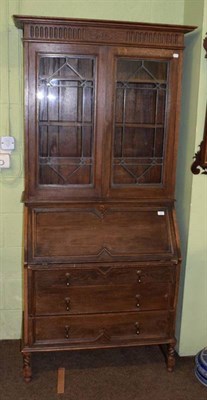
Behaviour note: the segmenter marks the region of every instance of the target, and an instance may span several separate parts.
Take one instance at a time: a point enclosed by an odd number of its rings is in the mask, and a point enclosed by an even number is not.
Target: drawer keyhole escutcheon
[[[70,330],[69,326],[66,325],[65,328],[65,338],[68,339],[69,339],[69,330]]]
[[[141,271],[139,270],[137,270],[137,277],[138,281],[136,282],[141,283]]]
[[[70,284],[70,273],[67,273],[65,274],[66,278],[66,286],[69,286]]]
[[[140,333],[140,329],[139,324],[137,321],[135,324],[136,332],[136,334],[139,335]]]
[[[69,311],[70,309],[70,298],[68,297],[65,298],[66,310]]]

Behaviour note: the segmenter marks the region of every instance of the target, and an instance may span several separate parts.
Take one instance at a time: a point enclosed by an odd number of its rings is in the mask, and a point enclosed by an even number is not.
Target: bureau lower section
[[[107,203],[104,207],[99,204],[51,206],[47,208],[38,206],[27,208],[28,228],[26,235],[27,243],[27,265],[25,265],[25,293],[24,342],[23,347],[25,380],[31,377],[30,359],[31,352],[102,348],[162,344],[168,344],[167,368],[172,371],[174,365],[175,321],[179,276],[179,252],[177,247],[176,224],[172,207],[160,205],[112,204]]]
[[[40,349],[71,349],[98,348],[122,346],[130,346],[142,344],[169,343],[174,342],[175,306],[175,302],[177,291],[177,281],[179,273],[179,266],[171,264],[151,263],[145,263],[98,264],[81,264],[29,265],[25,270],[27,284],[27,299],[28,309],[25,315],[25,334],[24,353],[29,349],[33,351]]]

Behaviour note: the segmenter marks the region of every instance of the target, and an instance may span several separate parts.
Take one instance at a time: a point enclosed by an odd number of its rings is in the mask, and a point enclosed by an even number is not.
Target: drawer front
[[[161,284],[152,284],[138,285],[133,285],[129,286],[125,285],[118,285],[79,287],[64,288],[61,292],[59,289],[53,288],[47,291],[40,290],[36,290],[34,309],[33,313],[37,315],[52,314],[86,314],[95,313],[114,312],[168,309],[173,306],[173,291],[171,285]]]
[[[33,324],[33,331],[34,335],[33,342],[36,344],[47,344],[67,343],[68,346],[76,347],[108,345],[113,345],[137,343],[141,340],[163,340],[172,337],[173,313],[164,312],[124,313],[80,316],[40,317],[29,321]]]
[[[173,308],[175,283],[175,267],[169,266],[157,266],[133,267],[129,264],[128,266],[118,267],[109,265],[103,266],[99,265],[95,267],[84,265],[76,267],[62,266],[46,267],[29,267],[29,286],[31,293],[31,300],[29,308],[30,315],[59,314],[78,314],[108,312],[116,312],[141,310],[155,310]]]
[[[175,275],[176,271],[174,266],[142,266],[130,264],[121,266],[115,266],[108,264],[105,265],[101,264],[95,266],[91,264],[83,264],[71,267],[68,265],[64,266],[61,264],[46,268],[39,266],[35,268],[31,266],[29,267],[32,271],[33,277],[35,284],[37,290],[49,290],[54,288],[57,289],[62,290],[67,287],[80,286],[109,285],[136,284],[140,285],[148,283],[175,283]]]

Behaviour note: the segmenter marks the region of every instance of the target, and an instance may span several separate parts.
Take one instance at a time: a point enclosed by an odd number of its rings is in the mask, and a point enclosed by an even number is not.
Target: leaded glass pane
[[[39,69],[37,93],[38,111],[39,141],[39,183],[42,185],[93,185],[93,156],[94,114],[94,107],[95,59],[81,56],[77,57],[65,56],[57,57],[47,56],[41,56],[39,62]]]
[[[168,63],[164,61],[160,62],[152,60],[142,60],[121,58],[117,60],[116,83],[116,101],[115,110],[114,133],[113,160],[112,185],[131,185],[135,186],[147,184],[161,184],[163,176],[165,138],[165,114],[167,93],[168,71]]]

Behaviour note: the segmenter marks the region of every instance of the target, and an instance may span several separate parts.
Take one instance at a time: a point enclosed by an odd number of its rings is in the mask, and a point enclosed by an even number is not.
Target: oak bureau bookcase
[[[110,21],[14,16],[16,26],[23,29],[25,92],[25,189],[23,200],[25,205],[24,312],[24,322],[22,348],[25,381],[31,381],[31,354],[35,352],[148,345],[167,345],[167,369],[172,372],[174,365],[175,325],[181,255],[174,206],[174,194],[181,86],[182,56],[184,45],[184,34],[192,31],[196,27]]]

